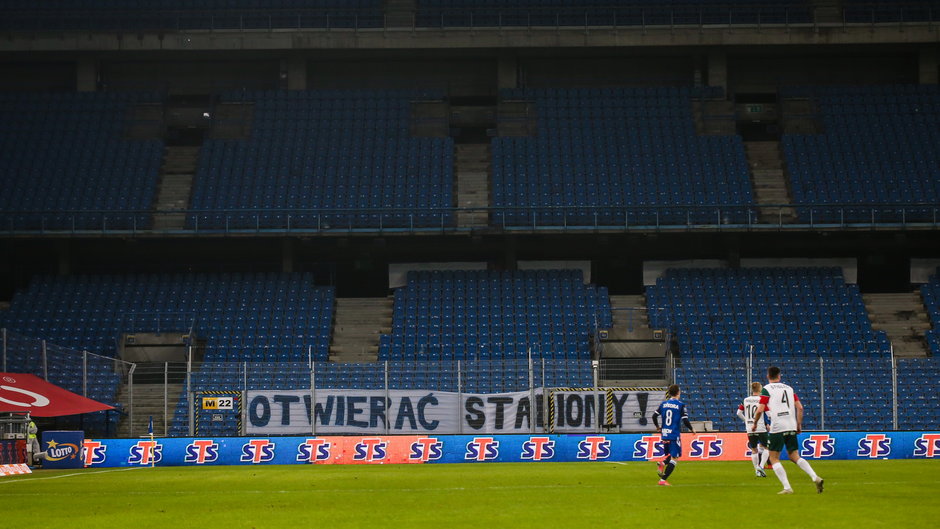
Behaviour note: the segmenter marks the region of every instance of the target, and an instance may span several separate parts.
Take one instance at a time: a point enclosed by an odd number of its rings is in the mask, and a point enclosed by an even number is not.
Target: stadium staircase
[[[873,329],[886,331],[896,357],[928,357],[925,339],[925,332],[931,328],[928,316],[924,309],[924,304],[919,292],[906,293],[864,294],[863,299],[871,320]]]
[[[185,227],[186,215],[184,211],[188,209],[191,195],[194,175],[198,166],[200,146],[166,146],[162,166],[160,171],[161,177],[158,190],[153,225],[155,230],[166,230],[181,229]]]
[[[133,394],[131,398],[129,385],[124,384],[120,387],[117,396],[117,401],[124,403],[133,403],[134,416],[124,415],[118,426],[117,433],[118,437],[139,437],[147,434],[150,417],[153,417],[153,432],[155,436],[164,436],[168,434],[165,424],[172,421],[172,415],[177,406],[177,402],[183,393],[184,384],[175,384],[149,383],[145,384],[135,383],[133,387]],[[170,400],[165,404],[165,398]]]
[[[792,223],[797,219],[795,211],[792,207],[778,207],[783,204],[790,204],[792,200],[788,190],[786,173],[778,141],[753,141],[745,143],[745,149],[751,173],[751,177],[755,195],[755,200],[759,208],[761,223]]]
[[[457,204],[459,208],[487,208],[489,204],[489,181],[490,161],[491,157],[489,144],[456,144],[455,169],[457,180]],[[459,211],[457,215],[458,226],[464,228],[484,228],[488,225],[486,211]]]
[[[660,339],[656,339],[649,323],[645,297],[641,295],[610,295],[613,325],[609,331],[608,338],[601,345],[601,357],[605,362],[599,375],[602,385],[614,387],[643,386],[665,386],[669,381],[665,378],[666,370],[666,358],[664,345]]]
[[[389,333],[391,329],[393,302],[392,298],[336,298],[335,320],[333,330],[333,340],[330,350],[330,357],[332,361],[340,363],[364,363],[377,361],[379,337],[383,333]]]

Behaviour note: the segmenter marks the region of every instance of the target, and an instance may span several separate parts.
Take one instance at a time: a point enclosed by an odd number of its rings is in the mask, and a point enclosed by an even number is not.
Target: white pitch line
[[[70,474],[63,474],[52,476],[39,476],[6,481],[0,481],[0,484],[23,483],[23,482],[45,480],[57,479],[76,476],[82,476],[124,471],[141,469],[147,467],[129,467],[131,468],[126,468],[103,470],[79,472]]]

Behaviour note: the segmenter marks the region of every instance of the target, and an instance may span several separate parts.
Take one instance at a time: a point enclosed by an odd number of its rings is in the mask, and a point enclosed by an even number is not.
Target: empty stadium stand
[[[6,230],[147,229],[150,222],[150,210],[158,180],[164,141],[129,139],[126,135],[129,107],[134,104],[159,102],[160,96],[155,93],[0,93],[0,156],[4,161],[0,169],[0,178],[4,183],[4,193],[0,194],[0,217]]]
[[[475,271],[409,272],[407,287],[396,290],[392,333],[381,337],[379,358],[391,360],[437,359],[452,360],[525,359],[530,353],[537,358],[584,360],[590,358],[589,336],[598,328],[610,327],[612,319],[606,288],[583,284],[582,272],[571,270],[505,272]]]
[[[107,31],[178,31],[207,29],[222,30],[246,30],[284,28],[375,28],[383,26],[382,2],[378,0],[312,0],[308,1],[280,0],[260,3],[252,0],[200,0],[192,3],[173,0],[152,2],[143,0],[124,2],[103,1],[89,2],[74,0],[69,2],[5,0],[0,3],[0,10],[5,14],[0,20],[0,29],[18,31],[55,31],[84,30]]]
[[[534,137],[502,137],[493,139],[493,207],[491,223],[503,226],[637,226],[746,223],[754,214],[747,205],[754,204],[742,139],[738,136],[696,136],[691,107],[693,97],[716,96],[721,90],[662,86],[652,87],[525,89],[503,90],[503,100],[534,100],[539,129]]]
[[[928,330],[925,334],[929,351],[933,355],[940,357],[940,321],[940,269],[938,273],[931,276],[929,282],[921,287],[921,293],[932,325],[932,329]]]
[[[822,134],[788,134],[783,136],[782,145],[790,175],[795,204],[805,205],[796,209],[803,222],[826,223],[875,223],[936,222],[938,212],[933,206],[940,198],[940,109],[940,92],[936,85],[878,85],[872,86],[822,86],[782,89],[781,95],[787,97],[802,96],[810,99],[818,109],[818,118],[822,125]]]
[[[764,370],[770,365],[779,364],[807,407],[805,428],[891,428],[890,344],[882,331],[873,331],[857,286],[846,284],[839,268],[755,268],[747,269],[671,269],[647,290],[651,326],[671,329],[678,339],[680,358],[677,362],[676,381],[686,385],[691,408],[700,408],[700,418],[713,421],[720,429],[737,429],[732,407],[747,394],[748,356],[754,361],[750,380],[765,381]],[[820,409],[824,391],[828,408]]]
[[[593,26],[618,26],[732,24],[764,24],[805,23],[812,20],[810,6],[804,0],[793,0],[773,2],[766,0],[749,0],[730,2],[711,0],[690,1],[686,0],[655,1],[651,0],[594,2],[590,0],[581,0],[573,2],[552,2],[499,0],[484,2],[472,0],[418,0],[417,24],[426,27],[511,27],[544,26],[576,27]]]
[[[188,222],[191,228],[255,229],[260,228],[398,228],[451,226],[453,222],[453,141],[449,138],[412,138],[410,122],[412,100],[442,99],[440,92],[327,90],[323,91],[258,91],[230,93],[222,100],[254,103],[251,134],[248,139],[209,139],[204,146],[193,187],[192,210]]]

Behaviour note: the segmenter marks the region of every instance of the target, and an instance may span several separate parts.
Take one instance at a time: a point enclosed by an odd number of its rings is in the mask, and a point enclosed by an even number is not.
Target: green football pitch
[[[927,460],[819,461],[812,464],[825,479],[826,491],[818,495],[810,479],[792,464],[785,463],[796,494],[779,497],[780,484],[771,471],[765,479],[755,477],[749,463],[681,462],[671,480],[673,487],[658,487],[654,463],[611,463],[467,464],[225,467],[178,467],[36,472],[32,475],[0,478],[0,507],[5,527],[54,528],[143,528],[206,529],[323,527],[528,528],[671,527],[676,528],[769,526],[786,528],[847,527],[930,527],[940,519],[940,461]]]

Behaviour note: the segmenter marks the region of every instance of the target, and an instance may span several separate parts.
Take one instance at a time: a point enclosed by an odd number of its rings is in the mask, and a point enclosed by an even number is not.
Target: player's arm
[[[804,413],[804,408],[798,397],[794,394],[794,406],[796,411],[797,427],[797,434],[801,433],[803,417]]]
[[[696,433],[692,426],[692,425],[687,415],[685,415],[681,418],[683,423],[688,429],[692,434]]]
[[[758,406],[756,410],[754,418],[754,422],[751,428],[751,432],[755,432],[760,421],[766,409],[766,403],[761,402]]]
[[[652,420],[657,431],[661,432],[661,428],[659,423],[659,419],[660,415],[658,408],[653,414],[652,416]]]
[[[736,413],[737,417],[746,423],[747,419],[745,414],[745,410],[743,404],[738,406]]]

